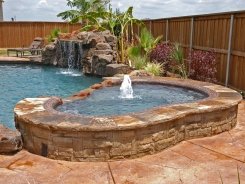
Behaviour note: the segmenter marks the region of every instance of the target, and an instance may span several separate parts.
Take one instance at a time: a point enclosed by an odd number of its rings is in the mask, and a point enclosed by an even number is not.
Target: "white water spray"
[[[130,75],[124,75],[124,78],[120,88],[120,92],[121,92],[119,97],[122,98],[126,99],[130,99],[134,98],[133,93],[132,85],[131,80],[129,76]]]
[[[68,67],[68,68],[62,70],[62,71],[58,73],[56,74],[61,74],[71,76],[81,76],[82,74],[79,70],[75,70],[81,68],[81,60],[83,53],[82,44],[81,42],[63,41],[59,41],[58,48],[58,53],[59,58],[58,59],[61,64],[64,65],[67,63]]]

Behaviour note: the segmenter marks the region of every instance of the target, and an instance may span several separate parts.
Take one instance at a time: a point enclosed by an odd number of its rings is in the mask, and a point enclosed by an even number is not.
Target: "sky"
[[[151,18],[151,19],[181,16],[190,15],[194,15],[210,13],[223,12],[230,11],[245,10],[245,0],[111,0],[112,8],[119,8],[123,11],[127,9],[127,7],[132,6],[134,7],[134,16],[140,19]],[[66,5],[67,0],[4,0],[3,6],[4,16],[4,20],[9,21],[13,16],[18,21],[63,21],[55,15],[61,12],[69,9]]]

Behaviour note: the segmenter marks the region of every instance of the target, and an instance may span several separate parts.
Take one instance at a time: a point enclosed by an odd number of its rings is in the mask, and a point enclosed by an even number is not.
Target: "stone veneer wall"
[[[17,127],[20,131],[23,137],[25,148],[31,152],[54,159],[74,161],[102,161],[129,158],[134,158],[158,152],[166,148],[174,145],[184,140],[215,135],[229,130],[236,125],[237,115],[237,105],[226,109],[221,109],[205,113],[194,113],[177,119],[169,120],[163,123],[145,127],[126,130],[94,131],[70,131],[62,128],[62,126],[55,126],[53,128],[46,129],[41,127],[37,124],[30,124],[24,119],[16,117],[16,122],[19,122]]]

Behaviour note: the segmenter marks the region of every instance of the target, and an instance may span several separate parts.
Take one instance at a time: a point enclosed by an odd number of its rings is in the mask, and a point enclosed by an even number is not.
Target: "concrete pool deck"
[[[238,122],[235,128],[230,131],[215,136],[185,141],[175,146],[165,150],[157,154],[151,155],[136,159],[110,162],[70,162],[53,160],[32,154],[24,150],[12,156],[0,155],[0,183],[8,184],[12,183],[17,184],[27,183],[32,184],[42,183],[49,184],[60,183],[79,184],[83,183],[88,184],[98,183],[125,184],[144,184],[181,183],[238,183],[238,172],[239,174],[241,183],[245,182],[245,100],[239,105],[238,118]]]
[[[0,64],[41,64],[41,56],[30,56],[22,57],[6,56],[0,56]]]

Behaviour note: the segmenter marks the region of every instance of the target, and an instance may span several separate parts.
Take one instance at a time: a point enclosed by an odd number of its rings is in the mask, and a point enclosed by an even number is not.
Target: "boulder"
[[[99,43],[96,45],[96,49],[99,50],[111,50],[111,46],[107,43]]]
[[[87,43],[88,44],[92,47],[94,47],[99,43],[104,43],[105,41],[105,40],[104,36],[102,36],[98,33],[90,32],[90,34],[88,34]]]
[[[7,128],[0,124],[0,153],[8,154],[9,153],[13,153],[18,151],[21,150],[23,145],[20,132],[19,132],[16,130],[12,130],[8,128]]]
[[[113,76],[117,74],[128,74],[132,71],[131,69],[128,65],[122,64],[110,64],[106,66],[106,76]]]
[[[111,55],[101,54],[97,56],[99,57],[98,58],[99,62],[102,62],[107,63],[107,64],[112,62],[113,58],[113,56]]]
[[[106,66],[112,62],[113,56],[109,55],[102,55],[104,54],[101,55],[93,56],[92,61],[92,65],[91,63],[92,68],[91,69],[91,73],[99,76],[106,76]]]
[[[86,51],[83,51],[84,55],[82,56],[86,58],[87,57],[93,57],[91,56],[95,55],[95,51],[97,51],[96,48],[92,48]],[[86,52],[86,53],[85,54],[85,52]]]
[[[133,77],[134,76],[140,77],[149,76],[153,76],[151,74],[144,70],[136,70],[132,71],[129,75]]]
[[[105,35],[105,39],[107,42],[111,42],[115,43],[117,39],[115,36],[111,35]]]
[[[56,55],[56,41],[53,43],[51,43],[47,45],[46,46],[43,50],[42,55],[42,62],[45,64],[50,65],[54,64],[54,62]]]
[[[51,43],[52,44],[49,44],[43,49],[47,51],[51,51],[56,50],[56,48],[55,44]]]
[[[107,50],[94,50],[93,53],[94,55],[98,55],[105,54],[106,55],[113,54],[113,50],[109,50],[111,49]]]
[[[81,32],[77,34],[77,38],[80,40],[84,40],[87,39],[88,35],[88,32],[84,32],[86,31],[82,32]]]
[[[71,35],[70,39],[75,40],[77,39],[78,32],[79,33],[81,32],[78,30],[76,30],[72,32]]]
[[[166,74],[167,77],[180,78],[181,78],[181,75],[177,74],[167,71]]]
[[[112,33],[108,30],[104,30],[106,31],[101,32],[103,36],[104,35],[110,35]]]
[[[72,35],[71,33],[59,33],[59,39],[69,39],[73,36]]]
[[[85,74],[93,74],[91,73],[92,69],[92,59],[88,60],[90,59],[83,59],[82,61],[83,65],[82,72]]]

